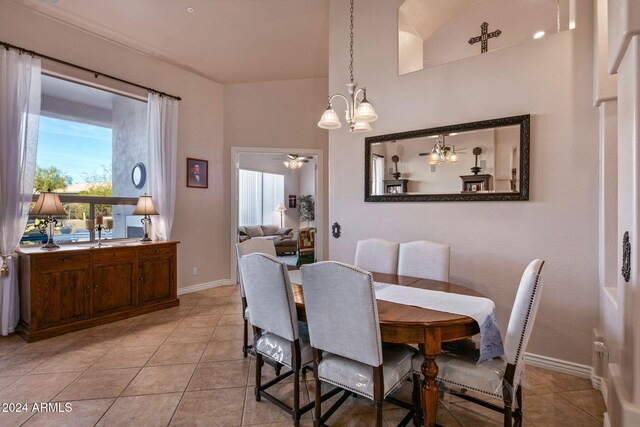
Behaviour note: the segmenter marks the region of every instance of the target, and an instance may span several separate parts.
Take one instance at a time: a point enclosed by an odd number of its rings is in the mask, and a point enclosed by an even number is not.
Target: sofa
[[[270,239],[268,240],[273,240],[277,255],[283,255],[287,253],[295,254],[297,251],[297,241],[294,237],[293,229],[286,227],[280,227],[277,225],[257,225],[255,226],[242,226],[238,227],[238,239],[240,243],[253,238]]]

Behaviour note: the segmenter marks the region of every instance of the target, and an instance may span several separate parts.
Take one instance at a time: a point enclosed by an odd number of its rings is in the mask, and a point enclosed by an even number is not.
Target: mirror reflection
[[[365,138],[365,201],[447,201],[470,200],[528,200],[529,148],[529,126],[530,116],[524,115],[436,128],[402,132]]]
[[[510,46],[542,38],[554,33],[575,28],[575,8],[576,0],[530,0],[524,1],[502,0],[406,0],[401,6],[398,11],[399,75],[447,63]]]

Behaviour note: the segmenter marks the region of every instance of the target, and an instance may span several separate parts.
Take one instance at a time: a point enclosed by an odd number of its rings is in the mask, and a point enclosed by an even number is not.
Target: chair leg
[[[382,427],[383,421],[382,409],[384,398],[384,381],[382,365],[377,367],[373,367],[374,387],[374,398],[376,409],[376,427]]]
[[[274,367],[275,375],[278,376],[280,375],[282,365],[279,363],[277,361]]]
[[[321,383],[318,374],[318,366],[321,358],[321,354],[319,350],[312,348],[314,361],[313,364],[314,367],[313,372],[315,383],[315,396],[314,419],[314,427],[320,427],[322,414],[321,413],[322,398],[321,393]]]
[[[504,427],[512,427],[512,411],[511,407],[509,407],[505,406],[504,411]]]
[[[263,359],[262,354],[256,352],[256,357],[255,380],[255,400],[260,402],[261,398],[260,392],[261,390],[261,375],[262,367],[264,363]]]
[[[414,408],[414,412],[413,421],[414,426],[420,426],[422,421],[421,392],[421,388],[419,379],[419,375],[413,374],[412,380],[413,384],[412,399]]]
[[[521,386],[518,386],[517,390],[516,391],[516,397],[517,407],[514,412],[514,417],[515,421],[514,425],[517,427],[521,427],[522,425],[522,391]]]
[[[243,355],[245,359],[248,355],[248,320],[244,318],[244,328],[243,347]]]
[[[298,426],[300,421],[300,414],[299,393],[300,370],[295,368],[294,374],[294,385],[293,406],[293,410],[292,415],[294,426]]]

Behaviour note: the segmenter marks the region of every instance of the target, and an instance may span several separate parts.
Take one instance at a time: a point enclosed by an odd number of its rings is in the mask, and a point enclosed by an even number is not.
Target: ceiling
[[[40,13],[81,30],[152,56],[221,83],[236,83],[320,77],[328,76],[328,0],[66,0],[12,0]],[[186,8],[193,8],[193,12],[188,12]]]
[[[423,40],[427,40],[431,34],[435,32],[442,24],[448,21],[453,17],[459,15],[481,1],[479,0],[406,0],[400,8],[401,16],[420,36]]]

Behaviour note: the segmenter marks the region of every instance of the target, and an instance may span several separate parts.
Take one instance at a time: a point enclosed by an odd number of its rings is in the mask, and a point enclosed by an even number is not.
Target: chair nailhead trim
[[[523,343],[527,328],[528,323],[538,287],[540,278],[539,272],[536,276],[534,287],[529,303],[523,329],[522,330],[521,337],[518,346],[514,363],[515,367],[517,368]]]

